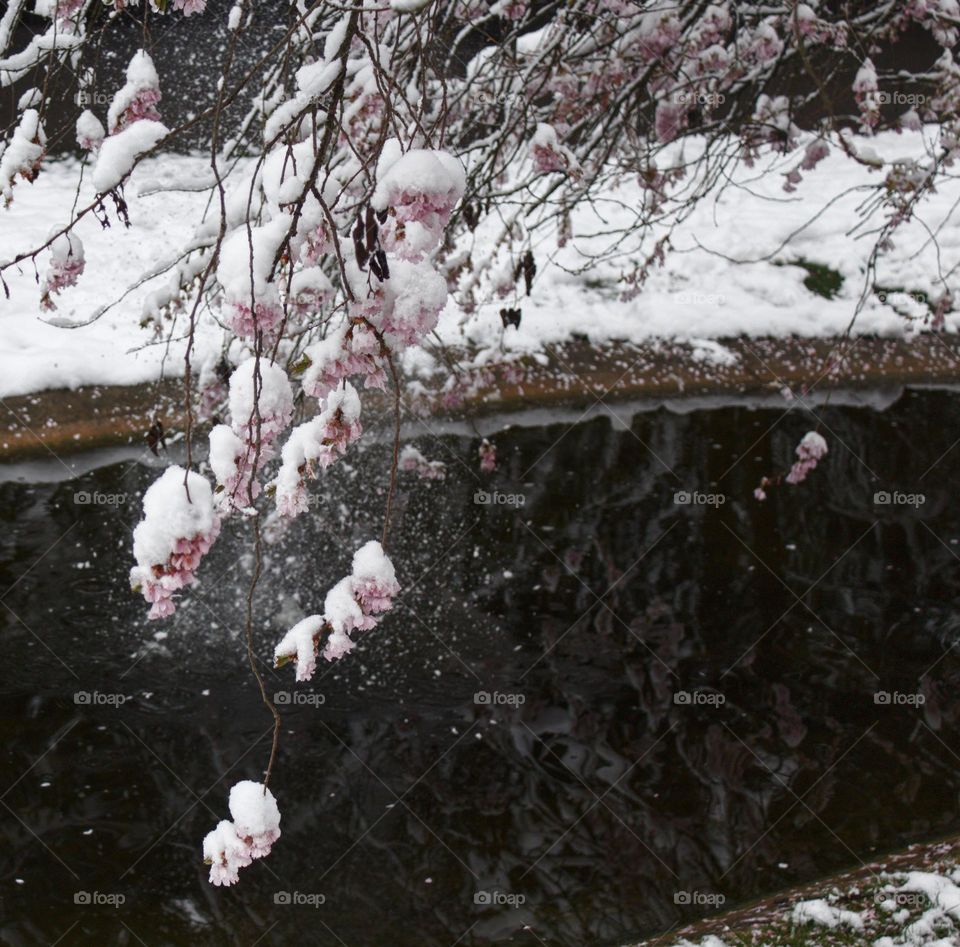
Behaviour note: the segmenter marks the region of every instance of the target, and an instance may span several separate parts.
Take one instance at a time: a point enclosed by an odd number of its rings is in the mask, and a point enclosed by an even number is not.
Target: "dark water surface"
[[[960,555],[960,400],[955,392],[908,392],[887,410],[837,405],[815,409],[831,452],[805,486],[780,488],[762,505],[750,496],[761,475],[789,464],[795,444],[817,421],[787,406],[639,413],[625,427],[607,416],[503,431],[496,436],[500,465],[491,477],[477,472],[477,437],[416,438],[428,457],[448,461],[446,483],[402,479],[392,554],[405,589],[395,609],[350,657],[295,688],[291,669],[264,671],[283,712],[284,730],[273,786],[283,815],[282,836],[269,858],[244,870],[235,889],[210,888],[199,848],[204,834],[227,815],[226,794],[235,780],[260,778],[269,752],[269,720],[244,661],[241,633],[250,571],[249,524],[230,522],[172,622],[152,623],[125,584],[140,495],[157,471],[124,462],[67,482],[0,485],[3,644],[0,939],[4,944],[109,944],[532,945],[613,945],[827,872],[912,841],[960,830],[960,724],[958,720]],[[266,575],[257,600],[257,650],[265,660],[282,630],[321,605],[326,589],[348,571],[352,550],[380,532],[384,451],[375,444],[316,486],[317,508],[266,549]],[[725,496],[722,506],[674,502],[678,490]],[[477,504],[476,492],[523,495],[523,506]],[[883,490],[925,496],[920,505],[874,503]],[[122,502],[77,502],[81,493],[119,494]]]

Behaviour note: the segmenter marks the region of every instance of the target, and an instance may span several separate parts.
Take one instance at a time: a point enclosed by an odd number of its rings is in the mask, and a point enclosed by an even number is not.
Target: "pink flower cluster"
[[[325,339],[308,348],[305,353],[311,363],[304,375],[303,388],[308,396],[321,399],[337,388],[341,381],[354,375],[366,375],[365,387],[384,388],[385,380],[381,358],[382,347],[372,327],[364,321],[358,320],[331,332]]]
[[[325,255],[333,250],[333,242],[330,235],[329,225],[322,223],[307,233],[300,250],[300,256],[305,265],[313,266],[319,263]]]
[[[274,482],[277,510],[282,516],[293,517],[307,510],[306,480],[316,475],[315,464],[324,470],[345,453],[349,445],[362,435],[362,426],[360,421],[361,405],[356,390],[344,380],[338,388],[329,393],[320,414],[295,428],[284,445],[281,454],[281,464]]]
[[[672,10],[654,10],[645,14],[641,22],[638,38],[641,58],[645,61],[649,62],[659,58],[675,46],[682,32],[681,22]]]
[[[84,0],[57,0],[56,5],[55,18],[60,21],[68,20],[83,6]]]
[[[62,235],[55,240],[51,246],[51,261],[41,286],[41,307],[46,310],[57,309],[50,296],[59,293],[63,290],[76,284],[85,267],[84,248],[78,236]]]
[[[493,472],[496,468],[496,447],[492,442],[484,437],[479,448],[480,468],[482,472]]]
[[[203,839],[204,862],[210,865],[209,882],[216,886],[228,886],[238,882],[240,869],[269,854],[273,845],[280,836],[280,815],[274,796],[262,783],[246,780],[235,784],[230,791],[229,806],[233,821],[223,820]]]
[[[540,123],[537,128],[531,141],[530,155],[534,168],[541,172],[563,171],[578,176],[580,172],[580,166],[572,152],[561,144],[556,130],[548,124]]]
[[[235,334],[243,338],[254,338],[258,332],[262,332],[268,338],[281,321],[283,317],[283,309],[273,301],[257,301],[252,310],[249,302],[240,302],[232,301],[225,304],[225,317],[228,324]]]
[[[400,590],[393,565],[378,541],[369,541],[354,554],[352,566],[352,573],[336,584],[328,593],[325,599],[323,616],[310,616],[293,627],[275,647],[275,660],[277,668],[291,660],[297,661],[297,681],[310,680],[316,668],[316,656],[320,638],[324,631],[330,631],[322,653],[325,660],[334,662],[347,654],[355,647],[350,632],[371,630],[378,624],[380,615],[392,608],[393,600]]]
[[[441,461],[428,461],[420,451],[411,445],[406,445],[400,455],[398,461],[398,469],[407,472],[415,472],[421,479],[432,480],[444,480],[446,476],[446,464]]]
[[[147,52],[141,49],[133,56],[126,70],[126,83],[115,95],[108,111],[107,128],[112,136],[141,120],[160,121],[160,116],[156,106],[162,98],[159,84],[159,80],[153,61]]]
[[[209,465],[222,488],[218,496],[219,506],[224,510],[248,508],[262,491],[256,474],[275,456],[275,440],[289,424],[293,413],[293,393],[286,372],[278,365],[264,358],[251,357],[235,369],[230,378],[229,397],[230,425],[222,424],[215,426],[210,433]]]
[[[674,140],[686,127],[688,122],[688,109],[686,105],[670,101],[662,98],[657,105],[654,121],[654,128],[657,139],[664,144]]]
[[[350,312],[352,319],[368,321],[383,335],[390,349],[396,352],[408,346],[419,343],[426,334],[433,330],[447,301],[448,293],[446,281],[426,259],[415,263],[401,259],[392,263],[390,279],[378,286],[369,296],[350,304]]]
[[[162,97],[160,89],[145,89],[136,93],[127,106],[120,114],[118,121],[113,130],[114,134],[140,120],[146,120],[159,121],[161,117],[156,107]]]
[[[206,7],[207,0],[173,0],[173,9],[182,11],[185,17],[195,13],[203,13]]]
[[[170,466],[146,491],[143,501],[144,517],[133,532],[133,550],[136,564],[130,571],[131,587],[140,591],[152,607],[147,617],[154,619],[172,615],[175,609],[174,593],[194,583],[200,563],[215,541],[220,531],[220,521],[214,510],[212,490],[208,481],[198,474],[186,471],[178,466]]]
[[[824,438],[818,433],[810,430],[802,439],[795,452],[798,458],[785,478],[787,482],[794,485],[803,482],[811,471],[815,469],[820,459],[824,457],[828,451],[828,447]]]
[[[213,528],[207,533],[177,540],[174,551],[165,564],[153,564],[150,574],[143,576],[141,580],[141,591],[146,601],[153,604],[147,618],[154,619],[167,617],[173,614],[176,608],[173,599],[174,593],[196,582],[196,573],[202,559],[210,549],[219,534],[220,521],[215,519]]]
[[[381,163],[383,169],[372,199],[372,207],[380,213],[387,212],[388,216],[380,226],[379,239],[381,247],[405,260],[415,261],[420,259],[440,242],[453,209],[465,191],[465,174],[459,162],[446,152],[414,149],[398,155],[398,142],[395,147],[385,148]]]

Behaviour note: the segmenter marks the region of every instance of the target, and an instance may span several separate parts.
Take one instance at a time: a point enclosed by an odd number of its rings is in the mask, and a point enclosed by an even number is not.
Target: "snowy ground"
[[[647,340],[654,337],[691,341],[737,336],[825,336],[845,331],[864,285],[865,263],[873,240],[848,236],[866,193],[861,186],[876,183],[881,176],[834,151],[791,195],[782,191],[782,172],[798,161],[739,169],[734,184],[715,200],[704,200],[673,236],[673,250],[664,269],[654,272],[638,299],[622,301],[617,279],[640,254],[613,259],[585,275],[571,274],[582,262],[581,253],[601,249],[610,238],[587,235],[609,228],[586,211],[573,221],[574,239],[560,252],[547,237],[534,246],[540,266],[530,299],[490,299],[467,317],[451,302],[440,321],[439,334],[446,343],[476,347],[480,361],[512,353],[531,352],[580,332],[599,344],[608,339]],[[126,189],[133,228],[126,230],[116,223],[106,231],[91,217],[78,230],[86,246],[87,270],[77,287],[60,297],[56,314],[42,313],[33,265],[7,273],[12,299],[0,301],[5,339],[0,351],[0,397],[45,389],[97,383],[133,384],[183,372],[182,326],[174,326],[171,344],[140,325],[144,298],[165,279],[146,282],[94,323],[69,329],[49,323],[84,323],[99,307],[120,297],[132,282],[183,247],[205,207],[205,195],[187,192],[147,193],[155,183],[202,176],[207,159],[169,156],[144,163]],[[905,333],[904,312],[922,320],[929,313],[923,299],[938,299],[960,260],[960,233],[950,216],[960,199],[960,181],[950,181],[922,208],[922,220],[898,234],[895,248],[879,261],[877,285],[908,290],[882,300],[872,293],[857,321],[856,332],[898,335]],[[19,184],[13,205],[0,212],[0,261],[44,241],[55,224],[63,225],[73,204],[78,167],[74,162],[51,163],[34,185]],[[831,267],[843,276],[843,285],[832,300],[815,294],[803,284],[808,271],[789,263],[800,259]],[[886,160],[921,153],[920,135],[886,135],[870,143]],[[607,196],[597,210],[609,225],[640,199],[633,184]],[[220,328],[206,316],[196,346],[198,360],[219,350]],[[516,303],[524,311],[520,329],[502,329],[499,309]],[[426,368],[428,361],[410,352],[411,367]],[[85,181],[79,200],[90,201],[91,187]],[[950,315],[947,328],[955,329],[960,320]],[[722,358],[724,353],[708,345],[704,350]],[[42,278],[47,261],[41,256],[38,269]]]
[[[870,865],[830,883],[809,886],[792,898],[778,898],[733,913],[727,922],[722,916],[708,923],[710,932],[689,939],[664,936],[636,947],[714,947],[853,947],[860,944],[875,947],[956,947],[960,942],[960,871],[956,841],[916,846],[894,856],[895,866]]]
[[[797,901],[776,921],[720,937],[712,934],[697,941],[679,940],[674,947],[793,947],[800,944],[834,947],[845,945],[869,944],[873,947],[955,947],[960,941],[960,869],[947,872],[914,871],[878,877],[876,884],[843,892],[835,888],[820,898]]]

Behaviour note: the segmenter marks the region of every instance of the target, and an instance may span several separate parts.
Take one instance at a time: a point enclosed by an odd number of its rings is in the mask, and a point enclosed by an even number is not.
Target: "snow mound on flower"
[[[194,472],[189,473],[184,487],[185,468],[175,465],[168,468],[147,490],[143,499],[143,519],[134,530],[134,556],[138,564],[145,567],[165,562],[174,552],[178,539],[212,531],[216,520],[211,486],[205,478]]]
[[[439,150],[413,149],[399,156],[399,143],[392,139],[384,147],[378,166],[378,183],[373,196],[372,205],[381,210],[404,203],[414,195],[430,195],[452,207],[463,195],[466,184],[465,174],[460,162],[450,154]]]
[[[274,797],[264,784],[247,780],[233,785],[229,795],[229,808],[234,821],[223,820],[204,838],[202,847],[205,862],[211,865],[209,880],[211,884],[228,886],[237,882],[239,869],[269,854],[273,844],[280,836],[280,813]]]
[[[312,615],[302,620],[287,632],[275,648],[274,656],[277,665],[291,659],[296,659],[296,681],[306,681],[311,679],[316,669],[316,641],[325,623],[324,616]]]
[[[116,134],[105,139],[102,143],[92,177],[95,190],[101,195],[117,187],[133,169],[138,158],[152,149],[169,134],[169,129],[159,121],[145,119],[136,122]]]

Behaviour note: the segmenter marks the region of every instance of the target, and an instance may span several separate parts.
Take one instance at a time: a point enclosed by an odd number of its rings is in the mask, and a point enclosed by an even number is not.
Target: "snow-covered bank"
[[[774,896],[752,905],[638,944],[633,947],[795,947],[800,944],[821,946],[867,944],[877,947],[955,947],[960,941],[960,839],[912,846],[904,851],[827,880]]]
[[[740,167],[727,190],[701,202],[673,234],[665,265],[653,271],[639,296],[626,301],[619,278],[643,257],[636,246],[613,246],[618,223],[643,199],[638,182],[607,193],[595,207],[574,214],[571,239],[561,249],[551,236],[533,246],[538,265],[530,296],[482,297],[476,311],[466,314],[451,300],[441,318],[438,333],[444,343],[467,348],[478,364],[539,351],[580,334],[596,345],[611,340],[647,341],[662,338],[697,343],[707,358],[722,361],[731,355],[710,340],[734,337],[832,336],[846,331],[864,287],[872,241],[870,234],[850,237],[868,190],[886,172],[873,170],[834,151],[790,193],[783,192],[784,173],[792,164],[768,160],[752,168]],[[138,286],[96,321],[83,325],[99,308],[123,296],[130,285],[182,251],[206,206],[207,195],[193,191],[158,191],[154,188],[207,179],[207,158],[171,156],[147,160],[125,189],[132,226],[127,230],[115,221],[105,230],[90,216],[77,229],[86,249],[87,268],[76,287],[57,297],[58,312],[42,313],[37,279],[44,276],[47,254],[40,255],[37,274],[30,262],[7,272],[11,298],[0,302],[5,331],[0,353],[0,397],[91,384],[130,385],[182,373],[185,319],[142,325],[145,302],[168,278],[161,275]],[[960,235],[951,216],[960,197],[960,181],[951,181],[920,208],[920,219],[898,230],[894,247],[880,257],[855,332],[888,336],[908,335],[924,326],[960,260]],[[0,261],[41,243],[68,220],[75,196],[76,162],[50,162],[35,184],[18,186],[14,204],[0,212]],[[869,145],[886,160],[921,154],[925,143],[919,133],[872,138]],[[220,351],[221,331],[211,312],[203,312],[194,353],[198,363]],[[811,274],[797,262],[827,267],[843,280],[829,299],[804,284]],[[476,258],[489,254],[498,222],[488,219],[472,237]],[[409,352],[407,372],[429,372],[437,363],[424,352]],[[499,312],[504,305],[522,309],[521,326],[504,329]],[[80,190],[78,207],[93,198],[88,171]],[[945,327],[955,331],[960,319],[949,314]],[[602,261],[584,270],[588,258],[600,254]]]

